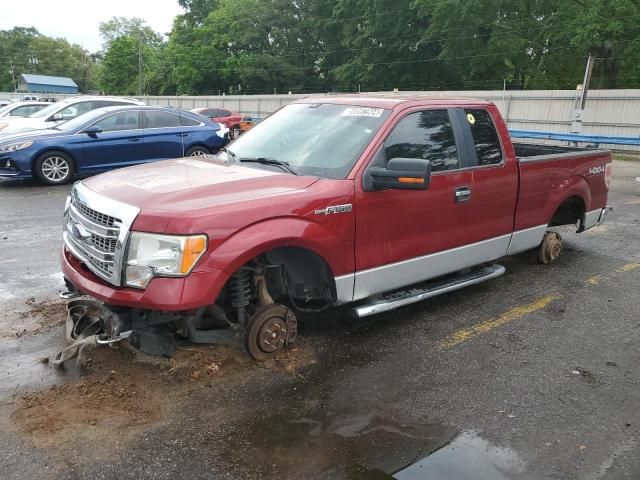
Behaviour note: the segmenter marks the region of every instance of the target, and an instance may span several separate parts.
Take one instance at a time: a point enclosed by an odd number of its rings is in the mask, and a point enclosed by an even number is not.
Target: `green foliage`
[[[186,12],[176,18],[166,40],[138,18],[115,17],[100,26],[105,48],[93,57],[99,65],[98,83],[101,90],[114,94],[135,94],[138,88],[138,51],[142,49],[144,94],[193,94],[346,91],[445,89],[501,89],[504,83],[511,89],[573,89],[582,81],[587,55],[596,57],[591,88],[637,88],[640,83],[640,4],[635,0],[221,0],[177,0]],[[44,38],[32,29],[18,29],[0,33],[0,60],[22,55],[22,70],[29,71],[25,53],[36,46],[52,59],[46,68],[56,74],[66,72],[85,87],[94,81],[94,62],[88,58],[74,46],[55,44],[63,41]],[[10,85],[7,68],[0,67],[0,83]]]
[[[87,91],[95,88],[95,62],[88,52],[77,45],[72,45],[64,39],[56,39],[42,35],[34,28],[17,27],[11,30],[0,31],[0,91],[14,91],[15,85],[13,78],[17,79],[21,73],[35,73],[46,75],[70,77],[77,83],[81,91]],[[37,58],[37,65],[30,62],[30,58]],[[13,69],[13,77],[11,73]]]

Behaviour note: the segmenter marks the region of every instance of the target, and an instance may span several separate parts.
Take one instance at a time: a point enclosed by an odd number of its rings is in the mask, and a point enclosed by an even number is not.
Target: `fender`
[[[589,211],[589,207],[591,203],[591,192],[588,183],[584,177],[577,175],[573,175],[550,191],[547,200],[544,211],[544,222],[548,224],[559,207],[569,198],[573,196],[580,198],[583,202],[585,206],[585,211]]]
[[[333,276],[354,272],[354,266],[353,230],[346,236],[336,234],[335,225],[333,230],[308,219],[297,217],[280,217],[253,224],[233,234],[208,253],[204,260],[195,270],[200,271],[221,271],[230,276],[243,265],[257,256],[269,250],[279,247],[291,246],[305,248],[317,254],[326,262]]]

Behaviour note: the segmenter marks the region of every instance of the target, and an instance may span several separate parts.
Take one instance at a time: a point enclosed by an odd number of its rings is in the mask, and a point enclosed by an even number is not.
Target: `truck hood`
[[[86,187],[106,197],[140,208],[141,212],[136,223],[137,228],[143,229],[148,221],[155,226],[154,231],[166,220],[166,226],[172,219],[184,216],[186,211],[191,217],[214,212],[216,207],[243,202],[251,202],[264,197],[282,195],[304,189],[317,181],[317,177],[299,176],[223,162],[210,158],[190,158],[162,161],[116,170],[84,180]]]

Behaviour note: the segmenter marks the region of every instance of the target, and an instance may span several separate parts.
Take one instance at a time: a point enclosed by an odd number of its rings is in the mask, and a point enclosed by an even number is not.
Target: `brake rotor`
[[[558,259],[562,250],[562,241],[560,235],[555,232],[547,232],[544,237],[539,249],[539,260],[544,264],[552,263]]]
[[[245,345],[248,353],[256,360],[266,360],[275,356],[286,346],[293,343],[295,339],[297,327],[296,317],[291,310],[284,306],[279,304],[269,304],[258,310],[248,321],[245,333]]]

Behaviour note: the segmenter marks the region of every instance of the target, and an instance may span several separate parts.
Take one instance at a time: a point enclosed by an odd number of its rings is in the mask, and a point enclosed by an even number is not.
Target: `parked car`
[[[574,224],[580,233],[604,221],[613,156],[606,150],[514,145],[496,105],[482,100],[391,96],[387,97],[325,97],[301,99],[282,108],[236,140],[214,160],[173,160],[111,172],[76,183],[66,206],[62,268],[68,287],[102,301],[118,322],[105,335],[117,342],[119,332],[154,336],[147,326],[164,324],[197,341],[234,342],[239,336],[254,359],[267,359],[295,340],[296,326],[295,310],[320,312],[338,304],[351,304],[355,314],[361,317],[399,307],[503,275],[505,268],[493,262],[502,257],[536,248],[543,264],[556,260],[561,252],[561,238],[550,227]],[[102,242],[124,246],[108,257]],[[227,326],[211,332],[198,327],[214,324]],[[115,230],[104,230],[113,218],[119,223]],[[88,232],[77,235],[77,224]]]
[[[76,173],[94,173],[124,166],[177,157],[204,155],[217,151],[225,145],[226,139],[218,134],[219,128],[218,124],[191,113],[167,107],[123,106],[97,109],[50,129],[27,132],[0,137],[0,177],[28,178],[33,177],[46,184],[60,184],[70,181]]]
[[[12,103],[14,101],[10,100],[0,100],[0,108],[3,107],[4,107]]]
[[[144,103],[134,99],[103,97],[78,96],[68,98],[59,102],[51,104],[28,117],[20,118],[3,118],[0,122],[0,139],[2,135],[42,129],[49,129],[61,123],[75,118],[94,109],[111,106],[130,105],[144,105]]]
[[[263,118],[248,116],[244,116],[240,122],[239,125],[240,132],[235,138],[241,134],[249,130],[259,123],[263,120]]]
[[[191,110],[191,112],[200,114],[214,121],[225,125],[230,131],[231,138],[236,138],[240,135],[241,131],[240,123],[242,119],[242,115],[225,109],[213,108],[196,108]]]
[[[50,105],[49,103],[42,101],[22,101],[11,103],[0,108],[0,119],[6,117],[28,117]]]

